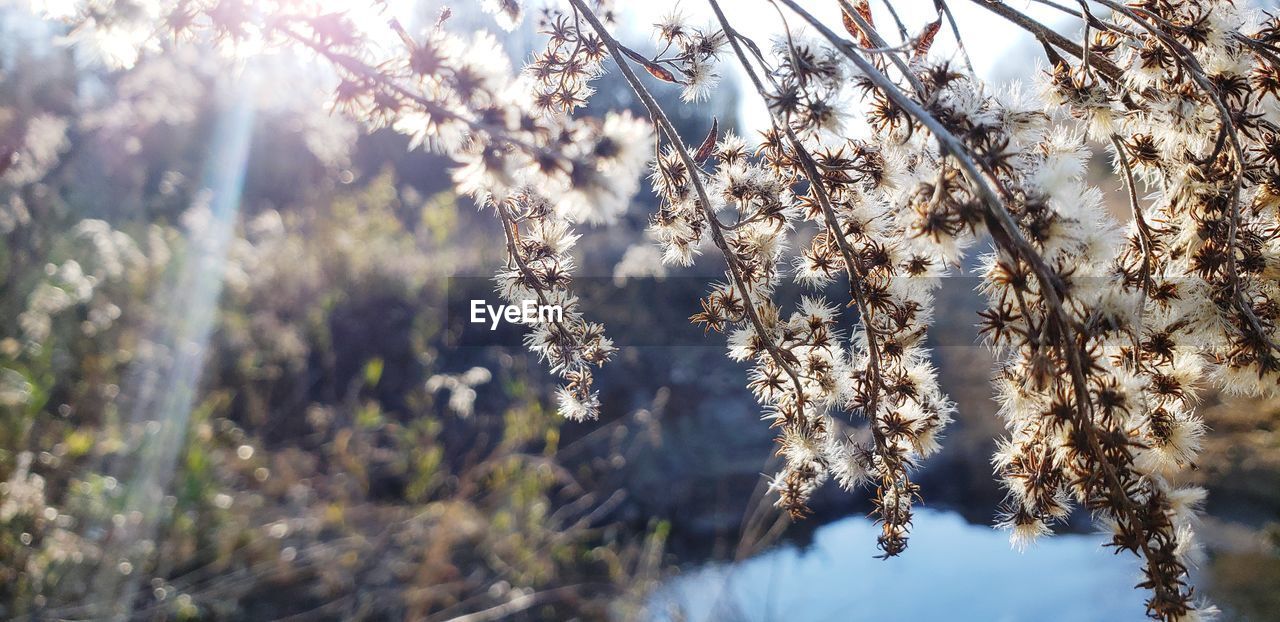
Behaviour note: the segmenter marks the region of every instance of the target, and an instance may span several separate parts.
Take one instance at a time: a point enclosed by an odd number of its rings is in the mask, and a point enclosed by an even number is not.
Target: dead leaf
[[[695,160],[700,163],[706,160],[713,153],[718,137],[718,119],[713,116],[713,124],[708,134],[695,154]]]
[[[675,83],[679,82],[672,73],[659,65],[652,63],[646,63],[645,66],[646,70],[653,76],[658,79],[666,82]]]
[[[681,83],[670,71],[640,54],[626,47],[620,47],[622,53],[632,60],[644,66],[647,72],[654,77],[660,80],[671,83]]]
[[[842,20],[845,30],[859,41],[860,45],[864,47],[873,47],[867,34],[862,31],[857,22],[842,6]],[[869,5],[869,0],[860,0],[853,8],[857,13],[868,26],[874,28],[874,23]]]
[[[927,25],[917,38],[913,49],[912,60],[916,60],[924,57],[932,45],[941,26],[942,19],[940,16],[937,20]]]

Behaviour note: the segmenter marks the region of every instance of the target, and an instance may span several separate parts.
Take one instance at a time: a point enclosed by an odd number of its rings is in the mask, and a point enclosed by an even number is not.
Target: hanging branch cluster
[[[544,11],[537,22],[548,43],[515,78],[499,45],[486,34],[463,39],[446,31],[447,13],[421,37],[375,18],[359,24],[349,13],[320,11],[299,0],[255,5],[179,0],[149,7],[181,37],[203,37],[221,46],[286,45],[313,51],[340,74],[335,105],[375,128],[388,126],[457,161],[456,186],[499,217],[509,258],[497,281],[504,297],[566,305],[564,321],[531,327],[527,342],[567,382],[559,394],[561,411],[573,419],[595,418],[599,408],[590,373],[614,352],[601,326],[581,317],[570,291],[575,224],[609,224],[626,209],[646,165],[661,204],[648,220],[665,262],[687,266],[706,250],[724,258],[725,279],[711,287],[693,321],[727,336],[731,358],[752,363],[749,385],[777,433],[784,464],[772,483],[781,507],[802,516],[811,493],[830,478],[847,488],[873,485],[884,556],[906,549],[913,501],[922,495],[911,474],[938,446],[955,407],[940,390],[926,341],[937,281],[962,265],[971,246],[990,241],[978,258],[987,307],[979,316],[981,335],[1001,357],[993,385],[1008,432],[993,460],[1008,493],[999,519],[1019,547],[1049,532],[1077,507],[1088,509],[1116,549],[1141,556],[1150,617],[1166,621],[1202,619],[1214,610],[1197,602],[1187,576],[1196,550],[1192,526],[1204,491],[1175,484],[1179,471],[1192,467],[1205,429],[1194,408],[1205,385],[1243,393],[1275,393],[1280,382],[1280,130],[1271,113],[1280,94],[1280,21],[1223,0],[1087,0],[1078,10],[1038,0],[1078,18],[1083,35],[1074,41],[1002,3],[972,0],[1041,42],[1047,67],[1036,88],[993,89],[974,76],[947,2],[935,0],[936,20],[910,27],[888,1],[892,42],[877,26],[868,1],[838,0],[842,22],[826,25],[794,0],[769,0],[786,33],[766,49],[735,30],[723,5],[707,0],[716,22],[699,29],[674,12],[656,25],[657,53],[645,55],[614,38],[610,7],[582,0]],[[713,89],[724,62],[739,65],[771,117],[756,146],[717,127],[696,146],[685,142],[649,89],[678,85],[685,101],[699,101]],[[615,62],[650,119],[610,111],[601,120],[577,116],[607,58]],[[1095,145],[1109,150],[1128,195],[1132,222],[1115,222],[1086,176]],[[842,306],[813,295],[789,311],[773,300],[778,285],[790,278],[807,285],[848,284],[846,307],[858,323],[850,335],[837,329]],[[141,50],[156,44],[151,30],[123,27],[94,2],[70,18],[83,44],[95,33],[133,33]],[[519,1],[484,3],[508,29],[524,14]],[[933,52],[947,23],[963,64]],[[374,31],[388,27],[402,44],[377,56]]]

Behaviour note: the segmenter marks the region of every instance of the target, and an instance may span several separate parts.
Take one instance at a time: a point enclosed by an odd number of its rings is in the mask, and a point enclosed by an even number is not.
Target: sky
[[[977,72],[985,79],[1000,81],[1016,75],[1023,75],[1042,61],[1039,56],[1026,56],[1027,43],[1034,40],[1030,35],[978,5],[982,0],[950,0],[949,4],[961,32],[965,34],[965,44]],[[624,13],[623,21],[639,31],[650,30],[649,26],[674,8],[686,15],[693,24],[712,24],[716,20],[707,3],[701,0],[620,0],[618,4]],[[761,43],[783,34],[782,20],[770,0],[721,0],[721,5],[730,21],[739,32]],[[1078,37],[1077,26],[1070,18],[1050,8],[1025,0],[1010,0],[1007,5],[1053,26],[1061,33],[1072,38]],[[932,0],[898,0],[893,4],[913,37],[925,26],[937,18]],[[739,112],[745,128],[759,129],[768,126],[768,115],[758,97],[745,96],[739,100]],[[826,24],[838,27],[841,22],[838,2],[834,0],[801,0],[800,4]],[[956,54],[955,40],[945,23],[933,46],[933,53],[947,56]],[[886,35],[894,33],[893,22],[882,1],[872,0],[873,16]],[[747,82],[746,76],[735,63],[725,62],[724,67],[736,75],[739,85]],[[802,21],[787,11],[787,17],[793,29]]]
[[[1023,77],[1043,64],[1043,57],[1031,36],[980,6],[985,0],[948,0],[978,75],[996,84],[1014,77]],[[622,15],[620,37],[626,40],[652,35],[654,23],[673,10],[682,12],[692,24],[710,27],[716,20],[706,0],[615,0]],[[769,41],[784,35],[781,15],[785,14],[794,32],[804,30],[803,20],[784,7],[781,14],[771,0],[720,0],[720,4],[737,30],[754,40],[767,50]],[[455,8],[455,18],[498,31],[491,17],[480,14],[477,0],[391,0],[382,9],[388,13],[373,12],[367,19],[382,24],[388,14],[407,24],[431,24],[443,5]],[[1079,36],[1078,21],[1032,0],[1007,0],[1007,5],[1055,27],[1059,32],[1073,39]],[[745,92],[738,100],[738,113],[744,135],[749,139],[770,124],[763,101],[753,92]],[[933,0],[891,0],[913,37],[937,17]],[[825,23],[839,31],[841,20],[838,0],[799,0],[801,5]],[[951,29],[944,24],[931,50],[935,56],[959,58]],[[883,0],[871,0],[875,22],[887,37],[895,35],[896,30]],[[735,59],[726,56],[718,70],[741,86],[749,83]],[[550,4],[567,10],[567,0],[525,0],[526,21],[532,21],[540,7]],[[357,9],[370,4],[345,0],[316,0],[343,10],[361,12]],[[390,37],[386,44],[398,47],[399,40]],[[527,23],[523,31],[532,34]]]

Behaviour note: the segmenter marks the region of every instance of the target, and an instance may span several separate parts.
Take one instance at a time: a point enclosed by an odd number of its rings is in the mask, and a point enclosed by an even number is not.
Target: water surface
[[[865,517],[849,517],[819,528],[809,546],[784,545],[737,564],[716,563],[683,573],[653,595],[658,620],[719,621],[860,621],[1105,622],[1143,621],[1143,592],[1131,588],[1140,578],[1139,562],[1131,555],[1114,555],[1098,535],[1062,535],[1045,538],[1022,554],[1010,547],[1006,533],[966,522],[957,514],[927,510],[917,511],[909,549],[899,559],[875,559],[877,527]]]

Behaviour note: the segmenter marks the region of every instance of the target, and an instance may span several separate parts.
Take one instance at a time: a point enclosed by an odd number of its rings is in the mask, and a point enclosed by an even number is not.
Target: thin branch
[[[962,142],[902,91],[886,76],[864,59],[853,53],[841,38],[792,0],[776,0],[787,5],[839,48],[866,76],[876,86],[929,130],[936,137],[944,151],[958,161],[978,191],[990,225],[989,229],[1000,246],[1029,264],[1040,284],[1040,292],[1062,340],[1059,349],[1067,360],[1077,406],[1072,420],[1084,436],[1090,454],[1096,457],[1112,495],[1117,515],[1126,525],[1135,526],[1142,524],[1138,511],[1125,493],[1125,487],[1099,440],[1100,433],[1090,411],[1091,402],[1075,325],[1067,315],[1059,295],[1060,280],[1044,263],[1042,258],[1026,240],[1002,201],[973,161]],[[1157,559],[1150,543],[1144,540],[1140,545],[1147,560]]]
[[[934,0],[935,4],[939,11],[946,19],[956,41],[958,49],[961,54],[968,72],[971,77],[976,77],[976,73],[973,66],[971,59],[957,23],[948,3],[944,0]]]
[[[758,315],[745,279],[734,255],[725,238],[720,224],[712,208],[708,192],[698,174],[699,168],[668,117],[629,65],[628,58],[622,51],[622,47],[582,0],[569,0],[574,7],[579,10],[601,39],[619,67],[620,71],[662,132],[666,134],[689,173],[699,200],[699,206],[708,222],[713,241],[723,254],[735,287],[743,297],[747,317],[770,355],[791,379],[797,391],[797,422],[803,427],[807,427],[803,413],[805,403],[803,387],[799,376],[790,363],[795,361],[794,355],[780,349]]]
[[[1133,9],[1108,0],[1092,0],[1127,16],[1167,47],[1188,71],[1190,77],[1212,101],[1221,119],[1222,127],[1228,137],[1238,170],[1232,178],[1232,189],[1227,247],[1227,264],[1229,283],[1233,291],[1233,303],[1259,339],[1273,351],[1280,353],[1280,344],[1269,337],[1246,297],[1237,265],[1236,250],[1240,217],[1240,195],[1242,190],[1245,161],[1244,151],[1234,123],[1232,114],[1198,60],[1191,51],[1162,29],[1175,27],[1159,16],[1143,9]],[[1150,22],[1159,23],[1161,28]],[[1152,20],[1142,19],[1144,15]]]
[[[887,441],[877,425],[878,412],[878,397],[884,387],[879,371],[880,356],[876,326],[871,322],[874,312],[868,303],[863,287],[865,276],[860,273],[854,254],[845,237],[823,184],[822,178],[812,157],[791,128],[787,127],[786,134],[795,154],[801,163],[810,186],[822,209],[828,230],[836,242],[846,266],[851,296],[860,309],[860,320],[867,335],[869,356],[868,368],[872,381],[872,398],[866,411],[878,449],[882,450],[887,447]],[[750,65],[744,52],[730,37],[731,46],[752,83],[762,96],[766,91],[763,82]],[[717,0],[708,0],[723,30],[735,33]]]
[[[1083,58],[1084,53],[1083,47],[1037,21],[1001,2],[991,2],[987,0],[970,0],[976,5],[994,13],[1035,36],[1041,42],[1055,47],[1077,58]],[[1096,68],[1112,82],[1121,82],[1123,77],[1122,71],[1108,60],[1094,53],[1090,60],[1090,65]],[[1073,17],[1078,17],[1078,13],[1072,12]]]

